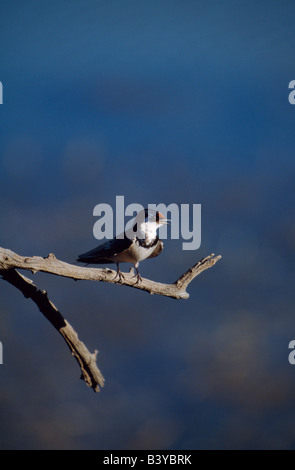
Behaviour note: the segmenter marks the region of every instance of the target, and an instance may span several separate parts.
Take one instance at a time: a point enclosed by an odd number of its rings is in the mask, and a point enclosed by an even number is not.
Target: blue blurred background
[[[288,363],[288,343],[295,338],[294,281],[295,232],[294,212],[295,140],[295,107],[288,102],[288,83],[295,78],[294,55],[294,1],[152,1],[15,1],[2,0],[0,22],[0,79],[3,84],[3,102],[1,106],[0,175],[1,245],[23,255],[47,256],[51,252],[68,263],[98,243],[93,236],[93,206],[102,202],[114,205],[116,195],[125,195],[125,203],[202,203],[202,244],[198,251],[182,251],[181,240],[167,240],[161,257],[141,263],[141,276],[170,283],[199,259],[213,252],[224,256],[218,264],[195,280],[189,287],[190,300],[178,301],[119,286],[70,280],[39,273],[32,278],[39,288],[47,290],[51,299],[77,331],[90,350],[99,349],[98,364],[106,379],[105,387],[97,395],[79,379],[79,369],[62,340],[34,304],[5,282],[0,281],[0,339],[3,345],[4,364],[0,366],[0,449],[295,449],[295,367]]]

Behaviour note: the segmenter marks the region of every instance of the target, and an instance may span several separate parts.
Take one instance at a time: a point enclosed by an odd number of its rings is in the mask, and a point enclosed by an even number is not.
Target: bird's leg
[[[119,263],[117,263],[117,271],[116,275],[114,279],[117,279],[115,278],[119,277],[119,283],[123,278],[124,280],[124,276],[123,274],[120,270],[119,265]]]
[[[140,274],[138,268],[139,263],[135,263],[134,266],[136,270],[136,272],[137,274],[132,277],[137,277],[137,280],[135,284],[136,284],[140,281],[142,281],[141,275]]]

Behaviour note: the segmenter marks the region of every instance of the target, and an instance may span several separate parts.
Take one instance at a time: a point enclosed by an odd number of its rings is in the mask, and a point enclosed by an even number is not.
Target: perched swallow
[[[77,261],[89,264],[100,264],[117,263],[117,271],[116,278],[118,275],[120,280],[124,277],[120,269],[119,264],[123,262],[133,263],[137,274],[137,282],[142,279],[138,270],[139,262],[149,258],[157,257],[162,251],[164,246],[163,241],[158,238],[157,233],[157,229],[163,224],[169,223],[160,212],[146,209],[138,213],[131,228],[122,235],[106,242],[90,251],[83,254],[79,255]]]

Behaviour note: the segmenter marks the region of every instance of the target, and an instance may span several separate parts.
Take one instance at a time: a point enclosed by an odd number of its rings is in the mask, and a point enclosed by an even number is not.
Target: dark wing
[[[114,262],[111,258],[115,255],[129,248],[133,241],[126,237],[123,239],[114,239],[110,240],[99,246],[83,254],[79,255],[77,261],[81,262],[97,264],[111,263]]]
[[[157,256],[163,251],[164,245],[163,241],[159,239],[158,240],[158,241],[156,245],[154,250],[148,258],[152,258]]]

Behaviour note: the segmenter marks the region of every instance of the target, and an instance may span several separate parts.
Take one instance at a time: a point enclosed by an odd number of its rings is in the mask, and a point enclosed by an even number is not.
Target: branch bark
[[[81,371],[81,377],[89,387],[98,392],[104,384],[104,379],[96,363],[97,351],[90,353],[86,346],[79,339],[77,333],[49,299],[46,291],[37,289],[32,280],[20,274],[16,269],[30,270],[33,274],[37,272],[44,272],[77,280],[87,280],[114,283],[140,289],[153,294],[166,296],[176,299],[188,299],[187,288],[194,278],[207,269],[215,265],[217,261],[221,259],[220,255],[216,256],[212,254],[203,259],[190,268],[172,284],[166,284],[153,281],[147,279],[137,282],[132,273],[124,273],[124,279],[119,280],[116,276],[116,271],[110,269],[88,268],[72,265],[59,260],[52,253],[44,258],[36,256],[30,257],[23,257],[8,249],[0,247],[0,274],[2,278],[20,290],[26,298],[30,298],[35,302],[39,309],[63,337],[80,367]]]
[[[166,284],[146,279],[141,279],[143,280],[137,283],[133,273],[124,273],[124,279],[120,281],[116,275],[116,270],[108,269],[81,267],[66,263],[57,259],[53,253],[44,258],[38,256],[28,257],[24,257],[17,254],[8,249],[0,248],[0,271],[13,268],[29,270],[34,274],[39,271],[70,278],[77,280],[83,280],[100,281],[128,286],[154,294],[166,296],[176,299],[186,299],[190,296],[187,292],[187,288],[191,281],[203,271],[215,265],[217,261],[221,259],[220,255],[216,256],[212,254],[201,260],[183,274],[172,284]]]

